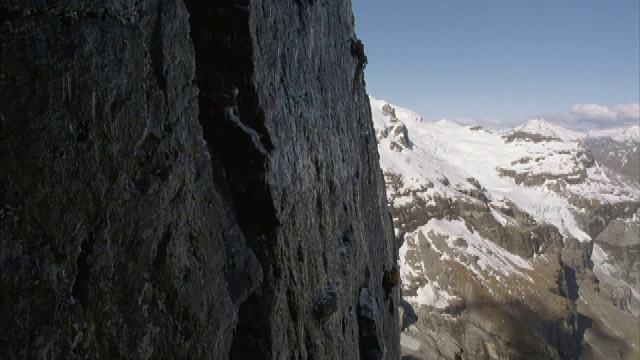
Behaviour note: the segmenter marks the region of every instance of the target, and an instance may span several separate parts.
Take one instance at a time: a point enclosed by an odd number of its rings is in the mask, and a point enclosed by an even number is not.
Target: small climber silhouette
[[[385,301],[389,299],[391,295],[393,288],[398,285],[399,281],[399,272],[397,266],[394,265],[389,271],[385,270],[383,276],[383,288],[385,292]]]

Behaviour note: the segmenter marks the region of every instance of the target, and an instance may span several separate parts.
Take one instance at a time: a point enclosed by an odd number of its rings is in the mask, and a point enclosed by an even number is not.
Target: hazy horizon
[[[365,71],[368,92],[376,97],[415,111],[433,122],[443,118],[462,123],[476,123],[489,127],[513,127],[535,118],[542,118],[570,129],[583,131],[628,126],[640,124],[640,4],[634,0],[618,0],[610,2],[569,0],[561,2],[546,0],[525,3],[500,0],[479,3],[471,0],[462,0],[454,2],[410,0],[394,3],[377,0],[353,0],[356,34],[363,40],[369,63]]]

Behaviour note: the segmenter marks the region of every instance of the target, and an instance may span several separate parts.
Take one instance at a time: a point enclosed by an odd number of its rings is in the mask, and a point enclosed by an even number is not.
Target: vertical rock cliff
[[[385,302],[382,274],[394,264],[397,255],[362,72],[367,60],[355,35],[350,1],[162,1],[91,3],[80,1],[39,2],[23,0],[0,3],[0,220],[2,309],[0,313],[0,358],[46,357],[219,358],[399,358],[399,337],[396,289]]]

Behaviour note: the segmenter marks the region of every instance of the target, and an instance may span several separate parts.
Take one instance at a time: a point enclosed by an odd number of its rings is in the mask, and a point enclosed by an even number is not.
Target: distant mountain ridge
[[[589,137],[596,138],[608,137],[616,141],[624,141],[631,140],[640,141],[640,125],[634,125],[627,128],[618,128],[595,130],[590,130],[588,133]]]
[[[622,127],[603,129],[591,130],[584,132],[571,130],[559,125],[550,122],[543,119],[532,119],[524,124],[513,129],[512,131],[521,131],[551,137],[558,138],[565,141],[573,141],[591,138],[611,138],[612,140],[621,142],[626,141],[640,141],[640,125],[633,125],[629,127]]]
[[[526,123],[515,128],[514,131],[519,131],[543,135],[544,136],[556,138],[566,141],[573,141],[583,139],[589,136],[586,133],[570,130],[558,125],[549,122],[543,119],[532,119]]]
[[[640,240],[633,236],[640,231],[640,185],[605,163],[630,161],[630,153],[611,152],[608,143],[623,144],[608,138],[596,138],[537,118],[508,131],[491,131],[478,126],[463,126],[447,120],[428,122],[416,113],[372,97],[370,101],[382,169],[385,177],[388,204],[399,241],[403,300],[401,306],[403,331],[401,341],[405,354],[419,358],[457,358],[518,358],[526,355],[535,358],[602,358],[596,354],[619,353],[625,358],[636,358],[639,353],[639,339],[640,322],[633,315],[640,314],[639,278],[635,267],[640,266]],[[602,153],[595,157],[589,142],[598,139]],[[633,145],[627,140],[621,150]]]

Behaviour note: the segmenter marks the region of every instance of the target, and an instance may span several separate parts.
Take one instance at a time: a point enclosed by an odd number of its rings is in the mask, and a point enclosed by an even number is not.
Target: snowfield
[[[507,275],[515,274],[530,279],[520,270],[524,269],[533,270],[529,263],[520,257],[507,251],[490,241],[469,230],[464,221],[460,220],[449,221],[440,219],[431,219],[428,224],[418,229],[426,234],[432,234],[446,236],[448,248],[459,250],[459,254],[465,254],[467,258],[473,258],[475,261],[467,263],[460,261],[480,278],[484,275],[478,270],[488,271],[492,270]],[[433,247],[437,249],[437,245],[431,242]],[[463,244],[459,246],[456,241]],[[432,239],[429,235],[426,239]],[[459,242],[460,238],[464,242]]]
[[[384,173],[399,178],[398,189],[388,189],[389,199],[394,207],[408,206],[417,197],[434,206],[434,197],[480,201],[465,195],[472,191],[480,191],[484,194],[490,213],[503,226],[515,224],[515,220],[497,210],[511,203],[532,216],[537,222],[550,224],[557,228],[564,237],[571,237],[581,241],[591,241],[590,236],[581,229],[574,214],[582,210],[571,204],[569,199],[573,197],[602,202],[636,201],[640,196],[638,187],[628,183],[593,160],[583,141],[590,136],[616,136],[634,131],[630,129],[589,134],[568,130],[540,119],[532,120],[512,130],[494,131],[472,126],[463,126],[447,120],[428,122],[416,112],[389,104],[385,101],[370,97],[374,126],[376,131],[382,169]],[[404,235],[406,240],[400,250],[401,277],[404,284],[415,283],[416,279],[424,279],[426,272],[421,262],[411,264],[406,259],[408,250],[421,252],[421,246],[429,246],[440,254],[440,260],[452,260],[460,263],[481,280],[489,274],[529,278],[525,272],[532,269],[529,263],[469,229],[463,220],[431,219],[415,231]],[[412,303],[443,308],[456,297],[440,286],[434,278],[416,288],[416,295],[405,298]],[[446,236],[446,247],[432,241],[437,236]],[[596,260],[598,271],[606,271],[606,263]],[[419,232],[427,239],[428,245],[419,242]],[[597,248],[593,252],[597,260],[602,255]],[[459,246],[460,238],[466,246]],[[529,138],[527,134],[539,134]]]
[[[541,119],[535,119],[511,130],[493,131],[477,126],[463,126],[447,120],[429,122],[413,111],[370,97],[375,132],[395,233],[400,243],[398,263],[400,270],[402,298],[401,345],[404,353],[419,358],[430,358],[435,354],[457,359],[463,350],[478,349],[478,357],[512,357],[506,349],[517,343],[500,343],[500,339],[526,338],[534,342],[543,340],[526,351],[534,355],[538,349],[555,345],[544,338],[526,335],[542,333],[550,339],[557,333],[548,333],[547,323],[563,325],[581,314],[592,319],[594,328],[612,330],[601,334],[586,330],[582,342],[599,354],[612,353],[612,343],[632,344],[635,350],[616,348],[618,353],[637,359],[637,344],[626,342],[626,338],[637,338],[638,325],[628,318],[640,314],[640,296],[629,266],[634,261],[632,245],[638,230],[640,188],[635,180],[611,165],[621,158],[612,152],[613,162],[594,152],[593,137],[606,136],[614,140],[596,141],[628,149],[638,144],[627,140],[637,138],[638,127],[586,133],[569,130]],[[571,298],[571,281],[578,283],[580,303]],[[511,348],[512,355],[521,352],[521,344]]]
[[[544,135],[572,139],[568,141],[557,140],[537,142],[522,140],[507,141],[502,133],[460,125],[446,120],[430,123],[414,112],[394,106],[396,117],[407,129],[410,146],[399,151],[392,149],[393,136],[383,136],[391,125],[390,117],[381,110],[388,102],[370,97],[374,124],[378,136],[380,160],[383,171],[400,175],[404,190],[419,189],[432,183],[435,187],[429,190],[429,196],[437,194],[447,198],[460,197],[459,190],[474,190],[468,179],[475,178],[485,190],[488,198],[497,203],[507,199],[515,203],[518,207],[532,215],[537,221],[551,224],[560,229],[563,235],[573,237],[581,241],[587,241],[591,238],[580,229],[571,211],[578,211],[568,201],[565,194],[561,195],[550,189],[556,185],[553,181],[537,186],[526,186],[501,173],[505,170],[528,177],[537,175],[565,177],[571,180],[573,176],[586,176],[582,184],[574,185],[565,181],[562,189],[582,197],[603,201],[633,201],[640,196],[638,189],[620,179],[611,178],[604,170],[598,167],[585,168],[584,153],[575,150],[581,148],[576,139],[583,138],[568,130],[562,131],[560,127],[539,120],[531,121],[518,129],[525,130],[534,129]],[[405,198],[396,200],[398,205],[411,200]],[[444,185],[439,179],[448,178],[450,185]],[[614,180],[616,187],[610,186]],[[546,124],[548,129],[542,128]]]

